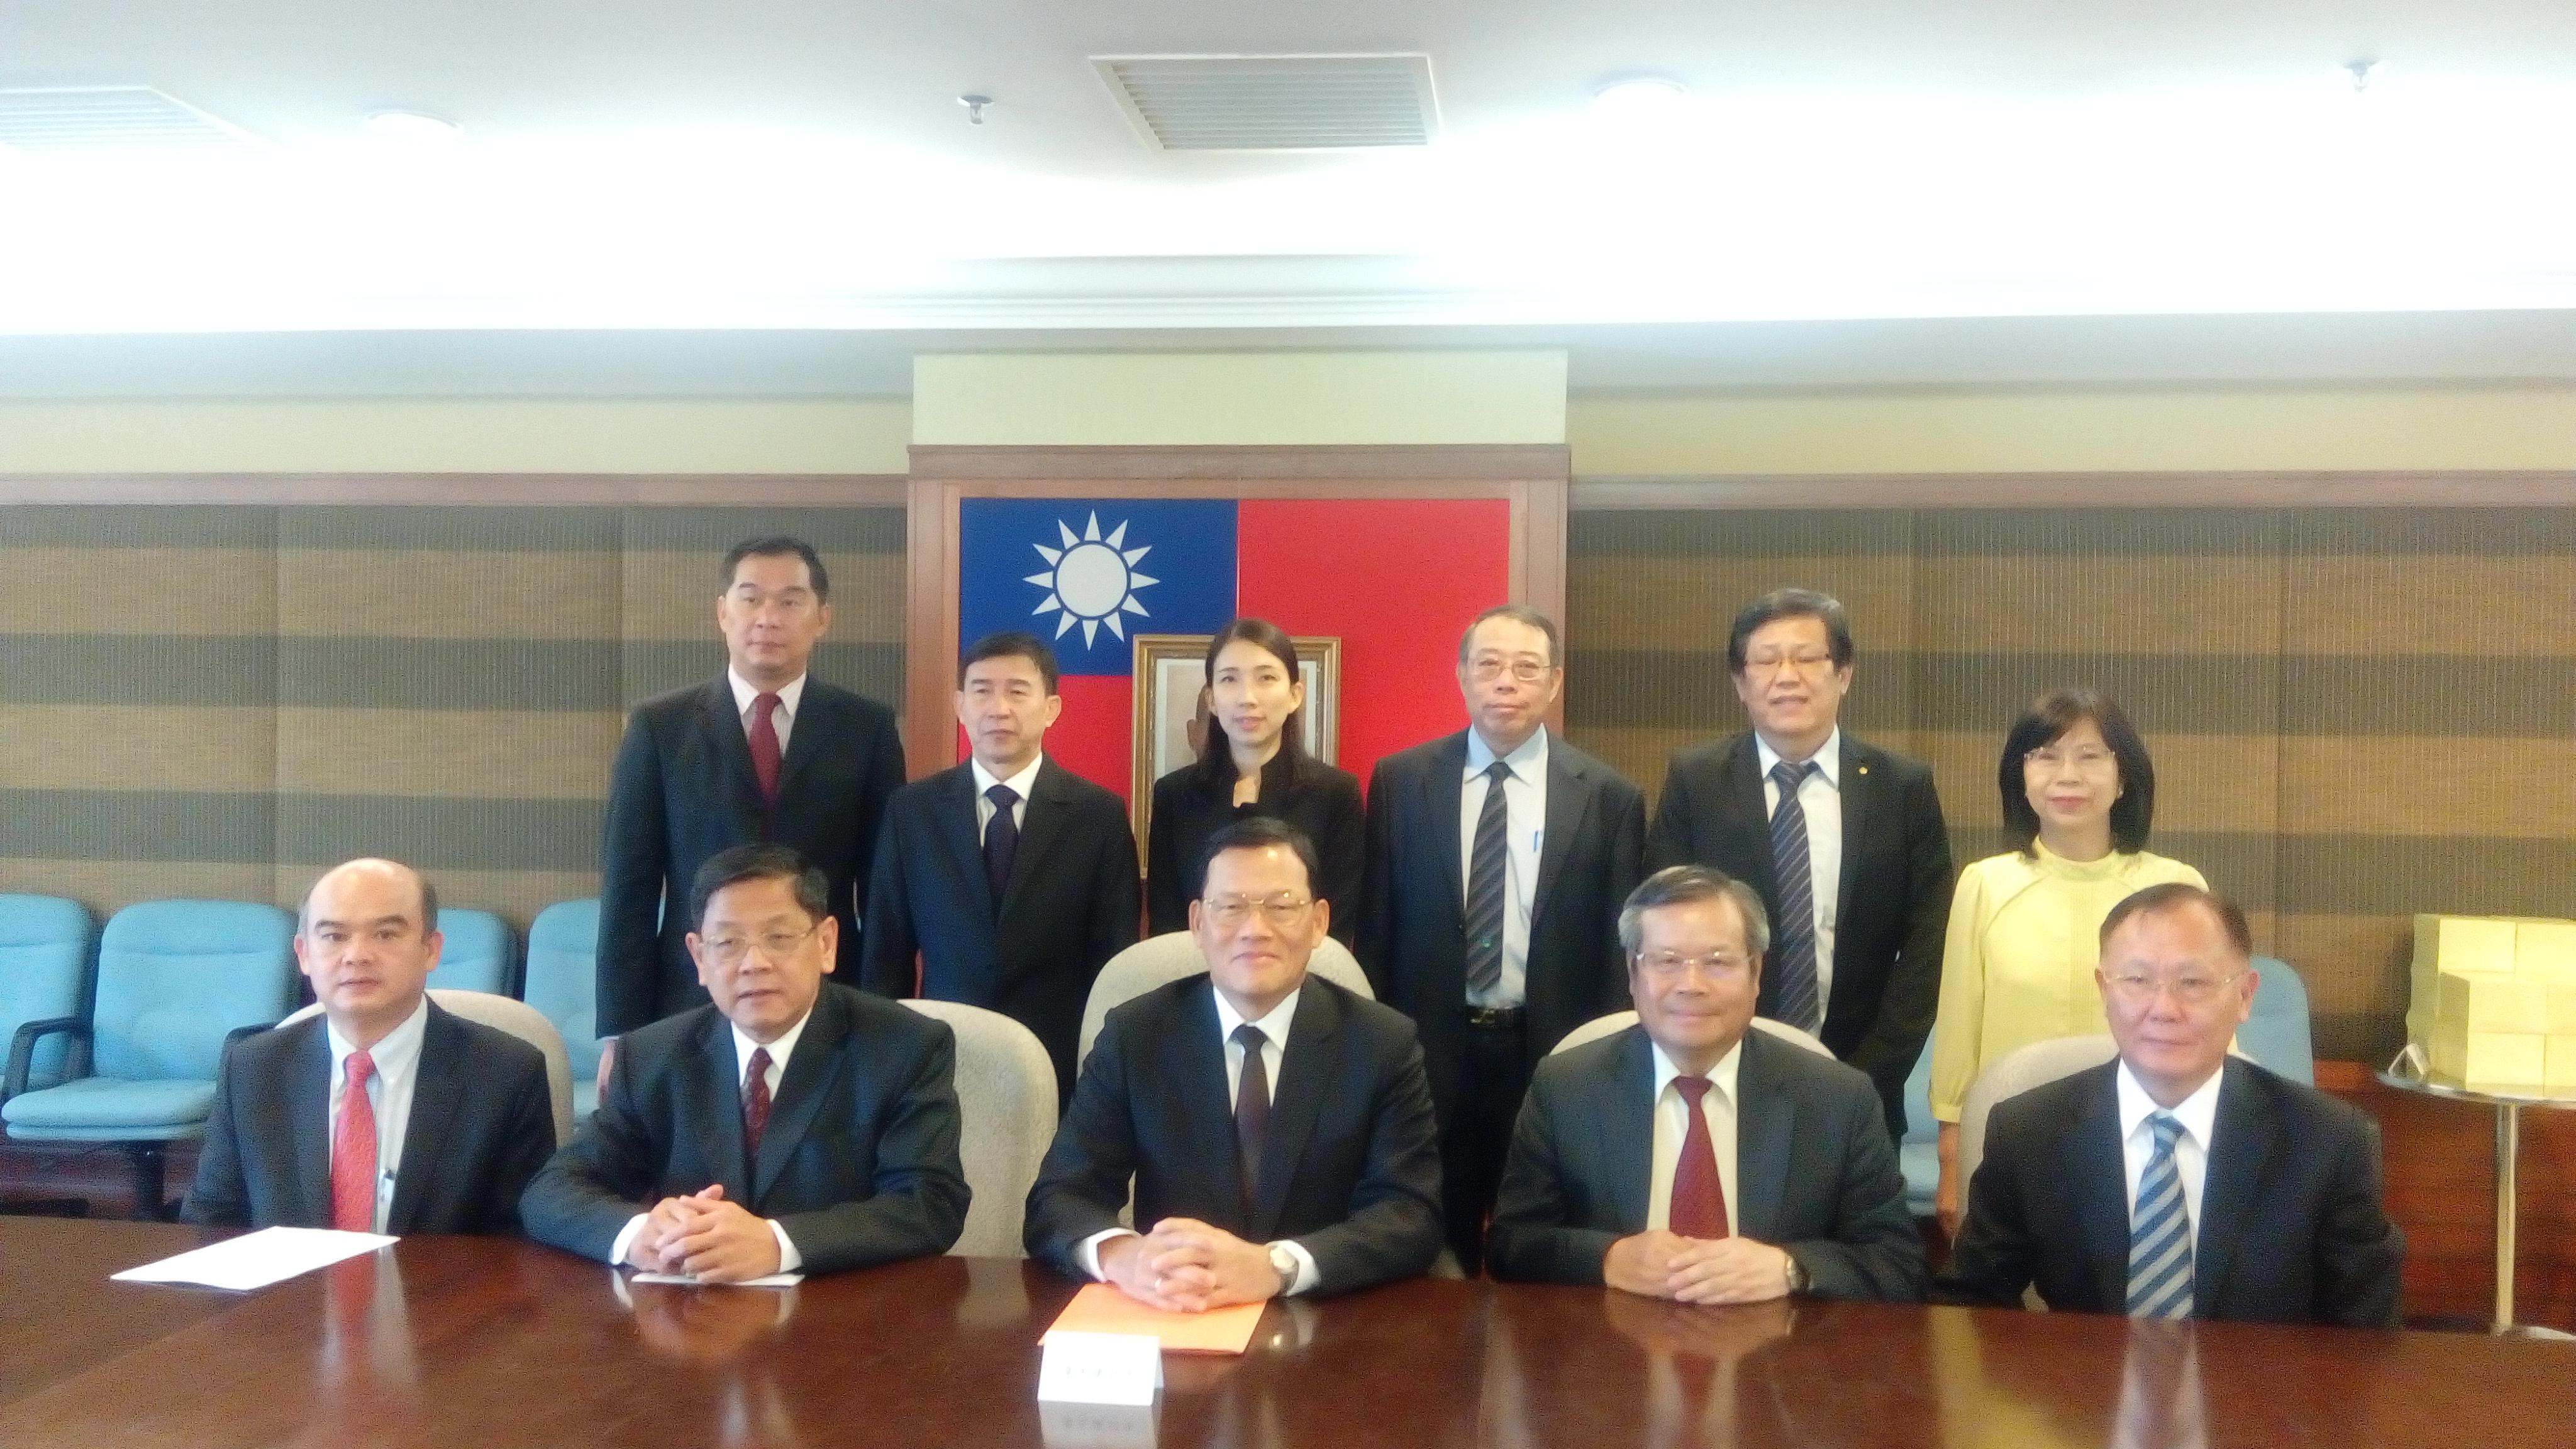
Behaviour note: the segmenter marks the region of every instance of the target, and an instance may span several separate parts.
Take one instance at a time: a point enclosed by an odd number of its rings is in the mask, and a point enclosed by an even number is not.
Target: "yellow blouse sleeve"
[[[1931,1035],[1928,1099],[1932,1116],[1941,1123],[1958,1122],[1966,1093],[1978,1067],[1977,1054],[1985,1003],[1986,965],[1983,953],[1987,860],[1969,864],[1959,875],[1947,929],[1936,1018]]]

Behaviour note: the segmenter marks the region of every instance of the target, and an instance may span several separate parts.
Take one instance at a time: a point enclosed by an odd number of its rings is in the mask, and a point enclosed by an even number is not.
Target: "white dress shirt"
[[[1044,760],[1042,752],[1026,766],[1008,778],[995,777],[980,760],[969,760],[976,789],[976,840],[980,846],[996,808],[987,794],[996,783],[1009,787],[1017,797],[1012,807],[1014,827],[1024,827],[1030,793]]]
[[[1289,993],[1263,1017],[1250,1023],[1263,1037],[1261,1049],[1266,1081],[1274,1096],[1278,1086],[1287,1038],[1303,987]],[[1220,991],[1212,991],[1217,1025],[1226,1063],[1229,1117],[1239,1099],[1245,1054],[1244,1046],[1233,1039],[1236,1029],[1247,1022]],[[1264,1246],[1284,1248],[1298,1262],[1297,1272],[1283,1291],[1291,1295],[1311,1291],[1318,1281],[1318,1269],[1310,1253],[1295,1240],[1282,1240]],[[1076,1246],[1077,1264],[1093,1279],[1106,1281],[1098,1259],[1100,1245],[1115,1237],[1137,1235],[1129,1228],[1116,1228],[1096,1233]]]
[[[1526,966],[1546,814],[1548,734],[1543,726],[1504,759],[1512,772],[1505,789],[1505,909],[1501,974],[1496,989],[1481,996],[1469,990],[1469,1005],[1487,1008],[1519,1007],[1526,1001]],[[1461,796],[1460,861],[1462,893],[1472,888],[1474,839],[1490,782],[1484,773],[1497,758],[1479,733],[1469,730]]]
[[[811,1015],[810,1011],[765,1047],[770,1057],[764,1076],[774,1108],[786,1067]],[[731,1035],[736,1053],[737,1078],[740,1100],[747,1102],[750,1094],[749,1070],[752,1053],[764,1046],[733,1025]],[[798,1272],[802,1265],[801,1255],[777,1219],[765,1219],[779,1250],[779,1273]],[[612,1262],[622,1263],[649,1214],[639,1214],[631,1218],[614,1241],[610,1256]]]
[[[417,1080],[429,1006],[425,995],[406,1019],[368,1050],[373,1069],[365,1088],[375,1125],[377,1166],[372,1231],[384,1233],[397,1180]],[[326,1145],[337,1142],[347,1081],[347,1059],[358,1048],[325,1018],[325,1029],[332,1060]]]
[[[1682,1073],[1659,1045],[1653,1048],[1655,1084],[1650,1176],[1646,1231],[1665,1230],[1668,1226],[1672,1187],[1682,1146],[1688,1130],[1687,1104],[1673,1083]],[[1721,1187],[1730,1235],[1739,1232],[1738,1153],[1738,1086],[1741,1046],[1740,1038],[1705,1075],[1712,1088],[1701,1097],[1701,1112],[1707,1123]]]
[[[1843,823],[1840,796],[1840,735],[1838,726],[1810,759],[1818,768],[1803,778],[1798,792],[1809,848],[1819,1032],[1830,1004],[1843,848]],[[1757,759],[1762,773],[1766,818],[1778,808],[1779,786],[1769,773],[1784,758],[1756,734]]]
[[[795,717],[807,676],[801,675],[774,692],[781,702],[772,712],[771,722],[779,745],[782,768],[788,747]],[[747,740],[754,722],[754,704],[761,691],[729,667],[728,676]]]
[[[2223,1068],[2170,1111],[2184,1129],[2175,1142],[2173,1156],[2183,1193],[2190,1232],[2196,1248],[2208,1156],[2213,1140],[2215,1113],[2224,1076]],[[2123,1060],[2116,1070],[2118,1109],[2122,1139],[2127,1203],[2133,1222],[2140,1183],[2154,1149],[2155,1134],[2147,1119],[2163,1109],[2151,1098]]]

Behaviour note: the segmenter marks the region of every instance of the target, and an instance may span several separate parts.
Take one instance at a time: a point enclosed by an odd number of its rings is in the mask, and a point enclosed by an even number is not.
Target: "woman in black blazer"
[[[1306,755],[1301,743],[1303,692],[1292,638],[1276,625],[1257,619],[1235,619],[1213,635],[1205,659],[1211,710],[1200,760],[1161,778],[1154,787],[1148,845],[1147,888],[1149,930],[1156,934],[1188,928],[1188,905],[1200,891],[1205,843],[1218,829],[1247,814],[1274,817],[1296,826],[1313,840],[1323,869],[1315,893],[1330,904],[1330,934],[1348,946],[1356,931],[1365,847],[1365,820],[1357,777]]]

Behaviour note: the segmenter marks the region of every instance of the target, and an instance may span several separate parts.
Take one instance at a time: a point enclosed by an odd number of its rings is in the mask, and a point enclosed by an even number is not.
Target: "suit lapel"
[[[2124,1312],[2127,1294],[2130,1223],[2124,1155],[2118,1116],[2115,1063],[2096,1070],[2076,1119],[2068,1127],[2068,1161],[2077,1222],[2083,1235],[2083,1252],[2094,1273],[2099,1312]]]
[[[428,1183],[436,1175],[447,1130],[459,1113],[465,1085],[462,1034],[448,1015],[432,1002],[425,1024],[394,1196],[387,1215],[387,1232],[398,1235],[413,1230]]]
[[[1265,1241],[1274,1236],[1283,1215],[1287,1193],[1317,1118],[1330,1075],[1331,1042],[1341,1023],[1340,1005],[1329,989],[1310,977],[1293,1016],[1277,1082],[1273,1091],[1270,1124],[1256,1186],[1255,1211],[1249,1234],[1253,1241]]]
[[[1739,738],[1737,747],[1724,762],[1724,809],[1737,815],[1744,823],[1744,838],[1756,842],[1756,848],[1746,854],[1755,866],[1748,881],[1767,904],[1777,900],[1776,872],[1772,860],[1769,832],[1769,812],[1766,806],[1759,751],[1755,736],[1749,732]]]
[[[287,1097],[290,1104],[311,1104],[292,1110],[292,1133],[295,1168],[304,1221],[327,1226],[332,1222],[330,1182],[330,1091],[333,1066],[328,1037],[321,1016],[307,1019],[310,1043],[296,1052],[292,1069],[296,1076]]]
[[[1464,881],[1461,872],[1461,853],[1464,843],[1461,813],[1467,734],[1462,732],[1447,739],[1433,753],[1429,775],[1423,783],[1425,817],[1430,823],[1430,836],[1441,847],[1431,853],[1437,856],[1447,885],[1447,899],[1458,907],[1463,922],[1465,906]]]
[[[710,1154],[728,1198],[751,1208],[756,1200],[750,1189],[749,1165],[746,1161],[743,1100],[741,1089],[742,1064],[737,1060],[729,1022],[719,1013],[711,1011],[695,1048],[701,1059],[702,1080],[709,1084],[705,1115],[713,1117]]]
[[[2221,1297],[2241,1228],[2254,1210],[2260,1185],[2267,1179],[2280,1144],[2274,1121],[2257,1105],[2251,1070],[2236,1060],[2226,1062],[2206,1161],[2201,1204],[2195,1232],[2194,1291],[2196,1316],[2208,1318]]]
[[[791,786],[825,747],[825,735],[830,732],[826,719],[830,706],[809,673],[799,699],[798,714],[791,727],[787,750],[781,764],[779,783],[779,798],[782,803],[791,797]],[[748,766],[748,746],[746,738],[745,762]]]
[[[1597,1096],[1593,1138],[1604,1153],[1615,1221],[1641,1232],[1648,1220],[1652,1179],[1652,1126],[1655,1107],[1654,1070],[1651,1041],[1642,1028],[1628,1028],[1611,1076]]]
[[[1856,887],[1862,872],[1854,868],[1858,845],[1875,837],[1880,803],[1878,789],[1885,769],[1874,770],[1876,752],[1845,733],[1841,737],[1840,765],[1836,788],[1842,824],[1842,843],[1835,920],[1851,920]]]
[[[1542,849],[1536,885],[1531,935],[1537,938],[1539,918],[1544,916],[1557,879],[1577,842],[1582,838],[1581,825],[1591,805],[1596,785],[1561,738],[1552,736],[1549,742]],[[1463,785],[1463,760],[1461,770],[1452,774]]]
[[[755,1202],[771,1189],[807,1133],[838,1080],[849,1045],[851,1025],[843,1007],[830,990],[822,992],[784,1070],[753,1169],[752,1188]]]
[[[751,764],[747,742],[728,676],[721,675],[706,689],[701,717],[722,770],[722,800],[735,821],[738,838],[758,840],[767,838],[765,808]]]
[[[1064,772],[1051,758],[1043,758],[1030,792],[1003,900],[1002,912],[1006,914],[1036,870],[1037,864],[1061,836],[1071,810],[1062,797]]]
[[[1182,1128],[1181,1141],[1204,1145],[1194,1154],[1187,1170],[1211,1185],[1202,1197],[1206,1201],[1231,1204],[1239,1201],[1235,1128],[1230,1110],[1224,1045],[1210,980],[1202,976],[1186,997],[1182,1012],[1183,1028],[1167,1035],[1168,1102],[1176,1103]],[[1187,1201],[1188,1193],[1167,1194],[1171,1198]],[[1138,1231],[1151,1230],[1140,1218]]]
[[[982,919],[990,921],[996,914],[977,829],[978,804],[972,764],[959,764],[951,770],[952,781],[934,812],[939,836],[951,855],[959,876],[965,880],[972,903],[980,908]]]
[[[1784,1213],[1790,1151],[1795,1129],[1795,1103],[1775,1079],[1773,1053],[1800,1049],[1769,1041],[1760,1030],[1748,1030],[1741,1048],[1737,1081],[1737,1233],[1760,1241],[1777,1242]]]

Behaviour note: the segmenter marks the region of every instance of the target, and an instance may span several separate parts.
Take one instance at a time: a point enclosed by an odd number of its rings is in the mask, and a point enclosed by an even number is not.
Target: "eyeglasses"
[[[2117,761],[2116,755],[2106,749],[2089,746],[2078,748],[2070,754],[2051,746],[2043,746],[2026,751],[2023,758],[2026,766],[2053,771],[2070,761],[2082,772],[2093,773],[2116,769]]]
[[[1695,957],[1666,951],[1649,954],[1631,955],[1632,963],[1655,980],[1667,982],[1678,981],[1694,967],[1716,980],[1728,980],[1748,972],[1752,958],[1721,952]]]
[[[719,964],[729,966],[741,963],[756,946],[767,960],[784,959],[800,948],[819,928],[822,921],[818,920],[801,932],[771,931],[755,936],[702,937],[700,943],[703,951]]]
[[[2166,977],[2134,972],[2106,974],[2105,978],[2114,993],[2128,1003],[2138,1005],[2150,1004],[2161,993],[2169,990],[2179,1003],[2195,1007],[2210,1004],[2227,987],[2245,974],[2241,972],[2217,975],[2189,971]]]
[[[1262,899],[1239,896],[1226,896],[1202,900],[1201,911],[1221,929],[1234,930],[1245,924],[1256,908],[1274,927],[1287,928],[1301,920],[1314,903],[1312,899],[1283,894]]]
[[[1756,674],[1773,674],[1789,672],[1812,677],[1828,672],[1833,666],[1833,659],[1830,653],[1801,653],[1790,655],[1748,657],[1745,663],[1745,672]]]
[[[1507,673],[1522,683],[1535,683],[1545,678],[1554,669],[1552,664],[1529,658],[1507,660],[1497,656],[1482,656],[1473,660],[1469,666],[1472,677],[1482,682],[1494,682]]]

